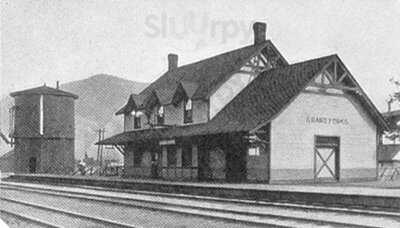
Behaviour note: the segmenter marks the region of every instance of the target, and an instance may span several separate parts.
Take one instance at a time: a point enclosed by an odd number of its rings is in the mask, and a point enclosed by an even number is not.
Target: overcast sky
[[[267,35],[291,64],[292,63],[334,53],[338,54],[379,109],[386,110],[385,100],[390,92],[394,89],[388,81],[392,77],[400,78],[400,0],[374,1],[320,1],[281,1],[248,1],[187,1],[93,1],[71,0],[58,1],[54,0],[44,1],[2,0],[1,49],[1,94],[42,84],[55,85],[55,81],[59,80],[63,83],[88,77],[95,74],[104,73],[136,81],[151,82],[161,75],[167,68],[167,53],[178,53],[181,65],[250,44],[253,40],[251,25],[253,21],[262,21],[267,23]]]

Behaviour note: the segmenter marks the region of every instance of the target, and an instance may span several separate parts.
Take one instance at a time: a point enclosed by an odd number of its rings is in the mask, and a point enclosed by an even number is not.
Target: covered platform
[[[253,200],[263,202],[278,202],[297,203],[313,205],[336,206],[350,208],[373,208],[378,210],[395,211],[400,210],[400,183],[392,182],[391,185],[380,186],[379,182],[372,182],[352,184],[339,183],[321,184],[315,185],[311,184],[305,185],[266,184],[236,183],[216,183],[184,182],[135,179],[123,179],[112,177],[89,177],[81,176],[37,175],[24,174],[26,175],[13,175],[1,181],[27,182],[60,185],[74,185],[109,188],[112,190],[136,190],[158,192],[190,195],[209,196],[232,199]]]

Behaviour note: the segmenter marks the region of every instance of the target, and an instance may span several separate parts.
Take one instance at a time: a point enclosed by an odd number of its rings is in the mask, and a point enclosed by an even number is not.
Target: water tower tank
[[[75,136],[74,115],[74,100],[79,97],[68,92],[55,88],[48,87],[44,86],[16,92],[10,94],[15,100],[15,106],[12,110],[13,122],[13,129],[11,137],[13,137],[15,145],[15,173],[44,173],[67,174],[72,172],[74,168],[74,140]]]

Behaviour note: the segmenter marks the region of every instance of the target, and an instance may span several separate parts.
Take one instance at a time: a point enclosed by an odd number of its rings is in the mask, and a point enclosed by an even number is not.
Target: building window
[[[251,156],[260,156],[260,147],[258,146],[250,146],[248,149],[248,155]]]
[[[138,148],[138,149],[134,151],[133,155],[134,159],[134,166],[139,166],[141,165],[142,157],[142,153],[141,149]]]
[[[191,99],[187,99],[186,101],[185,99],[184,106],[184,123],[192,123],[193,119],[192,121],[192,103]]]
[[[174,145],[168,145],[167,147],[166,145],[167,151],[167,163],[168,167],[176,167],[177,161],[176,153],[177,155],[176,146]]]
[[[138,129],[141,128],[141,122],[140,113],[138,112],[137,111],[134,115],[134,129]]]
[[[159,125],[163,125],[164,123],[164,107],[162,106],[160,106],[157,111],[157,124]]]
[[[134,129],[134,119],[135,113],[133,110],[133,112],[125,114],[124,117],[124,130],[126,131],[130,131]]]
[[[192,166],[192,147],[191,143],[184,143],[182,146],[182,167],[183,167],[187,168]]]

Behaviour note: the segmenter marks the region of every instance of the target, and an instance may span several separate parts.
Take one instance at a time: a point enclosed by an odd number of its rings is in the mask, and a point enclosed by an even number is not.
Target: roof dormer
[[[131,94],[129,97],[127,104],[122,107],[121,109],[116,112],[116,115],[118,115],[130,113],[134,110],[140,109],[143,107],[144,103],[144,98],[142,95],[138,94]]]

